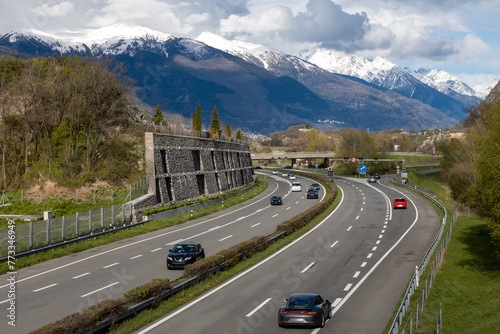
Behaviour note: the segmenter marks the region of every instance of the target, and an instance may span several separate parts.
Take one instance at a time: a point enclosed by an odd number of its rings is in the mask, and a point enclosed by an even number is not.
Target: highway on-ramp
[[[420,197],[404,189],[394,189],[379,182],[373,185],[351,179],[335,179],[342,191],[342,201],[335,211],[304,235],[275,254],[193,301],[144,328],[138,333],[247,333],[279,333],[287,331],[277,325],[277,313],[284,300],[292,293],[305,292],[319,293],[322,297],[330,300],[333,306],[332,317],[323,329],[295,329],[293,333],[329,332],[336,333],[383,333],[413,272],[435,237],[439,227],[439,218],[433,207]],[[392,199],[403,196],[408,199],[408,210],[392,210]]]
[[[281,177],[269,181],[268,189],[253,199],[214,214],[178,225],[98,247],[28,267],[17,271],[16,298],[16,327],[2,326],[10,333],[26,333],[107,299],[122,297],[125,292],[157,278],[176,279],[182,275],[182,270],[166,270],[166,256],[169,250],[176,242],[185,241],[201,242],[207,257],[257,235],[270,235],[278,224],[302,212],[320,200],[305,198],[305,188],[313,182],[309,179],[299,178],[304,188],[302,192],[290,192],[290,181]],[[0,307],[9,305],[7,275],[1,275],[0,280]],[[269,199],[271,195],[280,195],[284,198],[282,206],[270,206]]]

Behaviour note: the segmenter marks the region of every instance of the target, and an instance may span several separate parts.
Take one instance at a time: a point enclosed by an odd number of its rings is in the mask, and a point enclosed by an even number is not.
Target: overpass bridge
[[[275,153],[277,152],[269,153],[259,153],[251,154],[252,161],[273,160],[290,160],[292,167],[296,163],[297,159],[304,160],[323,159],[324,165],[329,165],[329,159],[335,159],[335,152],[331,151],[325,151],[323,152],[283,152]]]

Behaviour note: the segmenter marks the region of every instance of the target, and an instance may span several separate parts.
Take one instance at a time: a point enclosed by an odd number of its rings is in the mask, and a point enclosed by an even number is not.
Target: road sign
[[[356,158],[354,157],[353,157],[349,160],[353,163],[355,163],[356,162]]]
[[[359,173],[362,174],[366,174],[366,165],[359,165]]]
[[[331,179],[334,177],[334,171],[330,169],[328,169],[327,173],[327,177]]]
[[[319,165],[317,164],[315,164],[315,168],[318,169]]]

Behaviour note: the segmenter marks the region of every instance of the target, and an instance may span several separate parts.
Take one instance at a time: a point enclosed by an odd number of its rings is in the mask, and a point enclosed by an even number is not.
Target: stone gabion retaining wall
[[[137,202],[134,207],[136,218],[138,213],[151,208],[170,205],[185,201],[197,200],[200,196],[206,197],[239,188],[253,181],[254,174],[249,147],[245,144],[232,142],[201,138],[159,134],[148,132],[145,136],[146,166],[146,172],[149,183],[148,194],[147,198]]]

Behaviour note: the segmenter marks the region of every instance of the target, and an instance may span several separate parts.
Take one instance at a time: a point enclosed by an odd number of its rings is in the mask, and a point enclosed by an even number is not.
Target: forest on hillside
[[[465,136],[460,139],[456,138],[441,142],[438,149],[444,153],[443,168],[443,176],[451,189],[453,197],[458,201],[474,209],[481,215],[489,219],[489,226],[490,236],[496,250],[496,255],[500,260],[500,132],[500,82],[492,91],[486,100],[470,112],[469,116],[464,120]]]
[[[143,131],[138,131],[129,114],[130,100],[133,96],[131,83],[122,78],[120,67],[113,67],[105,60],[75,57],[41,58],[23,60],[12,57],[0,57],[0,139],[1,165],[0,184],[3,190],[30,184],[37,180],[50,180],[69,187],[76,187],[99,179],[118,184],[140,169],[143,156]]]

